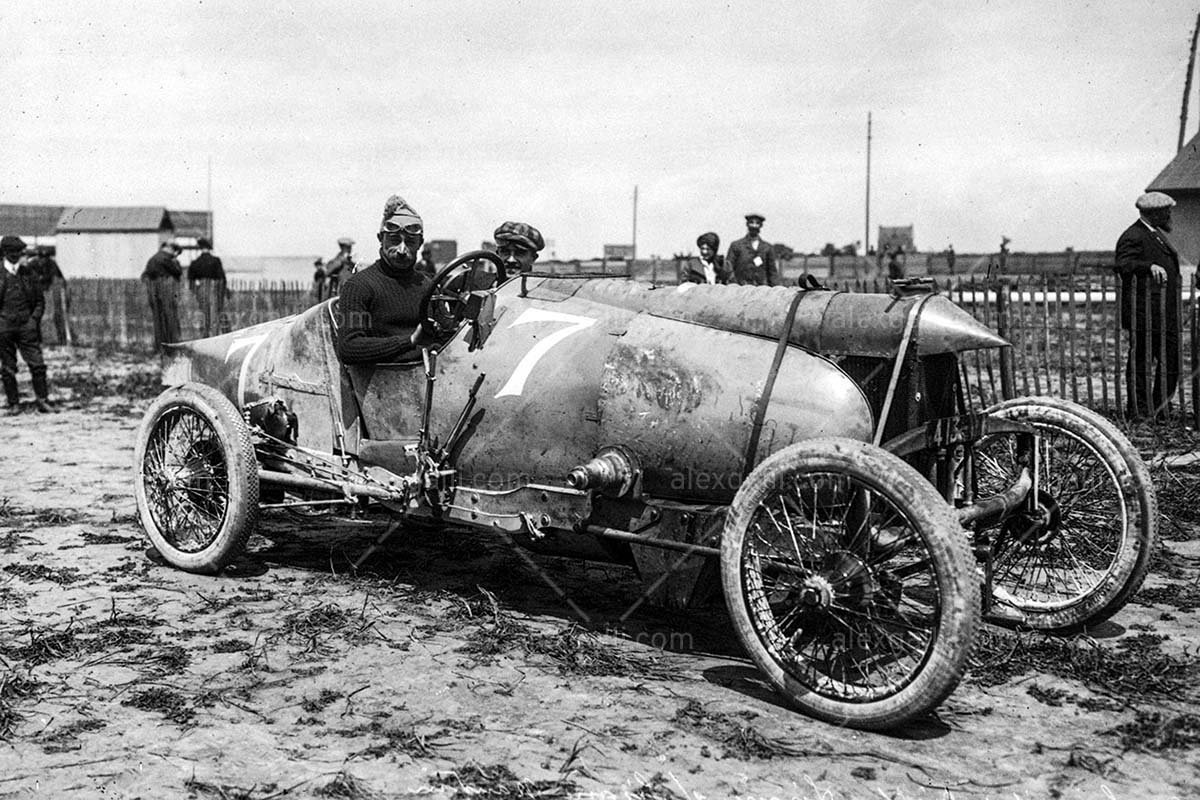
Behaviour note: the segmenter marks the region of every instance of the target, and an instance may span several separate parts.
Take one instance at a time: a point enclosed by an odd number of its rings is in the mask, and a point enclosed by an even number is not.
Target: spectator
[[[956,253],[953,244],[949,244],[945,254],[946,254],[948,272],[951,276],[955,273]]]
[[[206,338],[218,333],[228,332],[228,323],[224,315],[224,303],[228,296],[226,276],[220,259],[212,254],[212,245],[210,240],[202,237],[198,239],[197,244],[202,253],[188,266],[187,277],[189,288],[201,311],[201,335]]]
[[[545,245],[543,237],[538,229],[526,223],[507,221],[496,228],[493,235],[496,245],[496,254],[504,259],[506,276],[510,278],[522,273],[531,271],[533,265]]]
[[[774,286],[780,283],[774,254],[769,243],[760,238],[761,229],[765,219],[760,213],[750,213],[745,216],[747,235],[732,243],[726,257],[726,267],[732,274],[731,282],[743,285],[765,285]]]
[[[314,273],[311,293],[315,304],[325,299],[324,294],[325,281],[324,262],[323,258],[319,257],[313,261]]]
[[[719,252],[720,240],[718,235],[714,232],[706,232],[698,237],[696,241],[699,251],[699,258],[688,258],[685,282],[705,284],[725,284],[729,283],[730,276],[727,270],[725,260]]]
[[[54,258],[52,248],[47,246],[40,246],[35,249],[35,254],[29,265],[37,277],[47,305],[51,311],[58,345],[71,345],[73,340],[69,319],[70,298],[66,280],[58,264]]]
[[[1180,319],[1181,279],[1178,253],[1165,235],[1171,230],[1171,208],[1176,202],[1165,193],[1151,192],[1140,196],[1135,203],[1140,216],[1118,239],[1115,255],[1115,270],[1122,282],[1121,326],[1130,333],[1126,378],[1128,416],[1133,419],[1144,417],[1153,412],[1161,418],[1165,416],[1170,397],[1177,389],[1180,367]]]
[[[344,237],[338,239],[339,252],[324,265],[325,277],[325,286],[328,296],[332,297],[338,294],[339,283],[354,272],[355,264],[351,249],[355,243],[353,239]]]
[[[19,352],[30,373],[36,399],[36,410],[41,413],[49,413],[47,370],[41,348],[41,322],[44,306],[39,280],[22,257],[26,245],[18,236],[4,236],[0,241],[0,259],[4,263],[0,267],[0,381],[3,385],[9,416],[21,413],[17,372],[17,353]]]
[[[425,274],[432,279],[436,274],[437,269],[433,257],[431,249],[427,244],[422,250],[421,258],[417,266],[417,270]]]
[[[176,258],[183,248],[168,239],[162,242],[159,249],[148,261],[141,278],[145,282],[154,330],[154,345],[156,352],[163,353],[164,345],[181,341],[178,305],[179,285],[183,270]]]

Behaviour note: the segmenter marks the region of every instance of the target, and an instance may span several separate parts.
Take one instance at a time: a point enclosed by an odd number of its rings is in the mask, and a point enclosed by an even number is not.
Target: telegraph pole
[[[867,137],[866,174],[865,230],[864,235],[864,256],[869,251],[870,233],[870,179],[871,157],[872,122],[871,113],[869,110],[868,114]]]
[[[1190,52],[1185,80],[1185,84],[1182,101],[1179,136],[1178,137],[1177,152],[1181,151],[1184,145],[1188,106],[1197,47],[1197,36],[1200,31],[1200,15],[1198,15],[1197,22],[1192,34]]]
[[[636,259],[637,237],[637,215],[638,193],[638,186],[635,184],[633,195],[633,212],[632,235],[632,260]]]

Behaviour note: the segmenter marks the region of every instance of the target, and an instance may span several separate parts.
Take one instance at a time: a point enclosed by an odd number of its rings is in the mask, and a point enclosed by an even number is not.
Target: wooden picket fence
[[[1098,271],[1065,275],[1028,275],[989,280],[976,276],[934,278],[935,288],[1013,344],[1007,350],[986,350],[967,353],[962,366],[974,402],[985,406],[1007,395],[1049,395],[1070,399],[1119,419],[1125,413],[1128,334],[1119,324],[1120,283],[1109,273]],[[145,287],[137,280],[74,279],[70,285],[70,317],[74,343],[148,351],[153,345],[153,328]],[[224,309],[225,329],[237,329],[300,312],[314,303],[309,284],[297,282],[254,284],[233,282]],[[1200,427],[1200,391],[1196,291],[1194,284],[1182,300],[1182,377],[1172,401],[1175,421],[1185,419]],[[184,339],[202,337],[204,315],[186,287],[180,297],[181,326]],[[829,280],[830,288],[853,292],[889,292],[887,279]],[[45,324],[47,342],[56,341],[52,323]]]

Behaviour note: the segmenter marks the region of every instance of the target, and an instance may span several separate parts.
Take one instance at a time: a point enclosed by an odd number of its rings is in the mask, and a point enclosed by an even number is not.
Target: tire
[[[191,383],[163,391],[149,408],[139,429],[135,450],[135,494],[142,526],[157,551],[172,565],[188,572],[217,574],[243,551],[249,535],[256,529],[259,513],[258,465],[247,425],[231,401],[212,387]]]
[[[888,729],[932,711],[954,690],[965,670],[980,620],[980,581],[966,536],[951,508],[916,470],[885,450],[850,439],[830,438],[806,441],[781,450],[760,464],[739,488],[726,520],[721,547],[722,584],[736,633],[753,660],[780,692],[805,713],[828,722],[864,729]]]
[[[987,414],[1032,425],[1042,434],[1039,484],[1049,521],[1040,523],[1021,517],[993,527],[987,531],[997,537],[993,582],[1010,594],[1026,617],[1025,625],[1044,632],[1059,634],[1075,633],[1106,620],[1122,608],[1144,583],[1158,535],[1158,504],[1149,470],[1127,438],[1105,418],[1076,404],[1056,398],[1034,397],[1008,400],[988,409]],[[1019,472],[1014,436],[987,437],[976,445],[976,475],[978,496],[993,494]]]

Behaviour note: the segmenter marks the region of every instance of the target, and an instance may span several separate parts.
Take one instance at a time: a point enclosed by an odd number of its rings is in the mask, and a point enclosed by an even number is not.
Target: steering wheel
[[[491,251],[479,250],[466,253],[453,260],[438,271],[422,298],[419,307],[419,315],[425,331],[439,339],[447,338],[455,332],[465,317],[467,298],[472,291],[489,289],[504,282],[507,277],[503,259]]]

